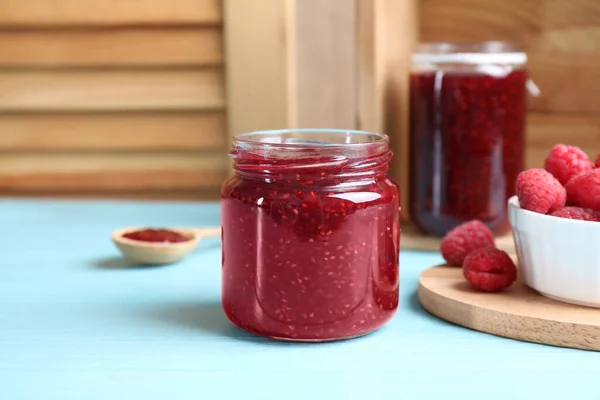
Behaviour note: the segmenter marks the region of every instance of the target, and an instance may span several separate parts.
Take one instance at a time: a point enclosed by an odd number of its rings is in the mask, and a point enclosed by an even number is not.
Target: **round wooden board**
[[[470,329],[519,340],[557,346],[600,351],[600,310],[558,302],[542,296],[519,281],[502,293],[485,293],[474,290],[464,279],[461,268],[440,265],[428,269],[421,274],[418,287],[418,297],[421,304],[428,312],[442,319]]]

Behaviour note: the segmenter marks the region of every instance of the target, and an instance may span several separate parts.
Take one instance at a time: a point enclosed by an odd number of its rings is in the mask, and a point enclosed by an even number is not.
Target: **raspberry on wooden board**
[[[489,292],[499,292],[509,287],[516,281],[517,275],[517,270],[515,264],[506,252],[493,248],[486,248],[472,251],[466,258],[463,265],[463,274],[467,281],[476,288],[482,291]]]
[[[485,224],[478,220],[473,220],[462,224],[451,230],[443,239],[440,245],[441,252],[443,257],[449,265],[461,266],[465,258],[471,251],[486,247],[494,247],[494,238],[492,232]]]

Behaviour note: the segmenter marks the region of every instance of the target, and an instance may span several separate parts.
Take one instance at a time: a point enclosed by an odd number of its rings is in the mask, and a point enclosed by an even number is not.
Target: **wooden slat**
[[[499,0],[495,1],[485,0],[428,0],[419,2],[420,40],[425,42],[434,41],[467,41],[506,40],[521,43],[527,42],[534,35],[542,29],[542,18],[545,0]]]
[[[426,42],[446,41],[471,42],[494,40],[503,40],[520,44],[526,51],[573,53],[598,52],[600,37],[600,28],[596,25],[569,25],[553,28],[540,26],[538,7],[527,8],[533,3],[518,1],[519,6],[503,8],[502,4],[512,4],[511,0],[506,3],[498,1],[480,3],[493,7],[488,9],[479,7],[474,9],[456,8],[454,2],[423,2],[424,6],[421,10],[421,41]]]
[[[409,219],[409,177],[408,164],[409,156],[408,135],[409,83],[408,78],[411,68],[410,55],[417,39],[417,2],[413,0],[358,0],[358,52],[359,56],[358,73],[359,77],[358,92],[358,124],[360,129],[383,132],[389,135],[392,148],[395,154],[390,173],[401,186],[401,210],[403,219]]]
[[[563,29],[567,27],[572,27],[577,26],[581,27],[586,26],[597,26],[600,19],[600,3],[596,0],[578,0],[574,1],[566,0],[534,0],[543,4],[543,9],[538,17],[545,28],[550,28]]]
[[[40,25],[53,26],[76,25],[123,25],[188,24],[219,24],[221,20],[221,0],[215,0],[48,0],[1,0],[0,5],[0,26],[36,26]]]
[[[356,128],[356,50],[355,46],[356,16],[356,0],[255,0],[249,1],[225,0],[224,5],[225,24],[224,29],[227,87],[228,126],[231,135],[258,129],[297,128]]]
[[[295,118],[295,91],[293,73],[290,68],[295,50],[293,32],[290,22],[291,18],[292,0],[256,0],[250,1],[224,0],[224,18],[227,22],[224,26],[228,119],[228,128],[230,136],[249,131],[261,129],[273,129],[291,127]]]
[[[127,70],[81,71],[0,71],[0,111],[41,110],[114,110],[133,109],[137,110],[166,109],[221,109],[224,105],[224,81],[222,69],[205,69]]]
[[[600,18],[600,3],[596,0],[579,0],[575,1],[563,0],[501,0],[496,1],[484,0],[428,0],[420,2],[421,41],[467,41],[506,40],[522,44],[526,49],[538,51],[552,47],[553,42],[563,43],[560,49],[566,52],[579,52],[582,47],[592,46]],[[564,45],[568,40],[569,46]]]
[[[353,129],[356,124],[356,84],[357,80],[356,65],[356,42],[355,38],[357,13],[355,0],[299,0],[294,2],[294,20],[296,52],[294,59],[296,75],[294,84],[297,90],[296,97],[296,126],[306,128],[340,128]]]
[[[222,149],[226,143],[225,113],[221,112],[206,113],[188,112],[174,112],[170,113],[101,113],[61,114],[34,113],[0,114],[0,151],[41,150],[49,151],[58,150],[189,150]]]
[[[573,144],[578,146],[591,147],[596,146],[599,153],[600,151],[600,115],[549,114],[537,113],[529,113],[528,118],[527,146],[534,147],[545,147],[549,148],[557,143]]]
[[[64,199],[80,199],[84,200],[91,199],[96,199],[148,201],[210,201],[215,202],[220,200],[220,187],[215,187],[202,190],[164,190],[122,191],[71,191],[39,191],[31,190],[18,192],[12,191],[4,191],[0,190],[0,196],[14,198],[41,198]]]
[[[529,48],[528,44],[537,34],[550,30],[581,29],[597,27],[600,19],[600,3],[596,0],[525,0],[426,0],[420,2],[421,41],[462,41],[507,40],[523,44]]]
[[[102,190],[113,191],[126,191],[159,189],[166,190],[213,188],[220,186],[227,174],[227,158],[224,153],[199,153],[195,152],[181,153],[93,153],[89,154],[57,153],[8,153],[0,154],[0,191],[96,191]]]
[[[26,30],[0,30],[0,67],[62,67],[145,66],[186,65],[212,65],[221,64],[223,59],[221,30],[217,28],[102,28],[98,29]]]
[[[571,54],[596,54],[600,53],[600,24],[597,26],[589,26],[546,30],[531,38],[526,44],[526,48],[540,53],[547,53],[560,54],[567,57]]]
[[[529,53],[529,68],[531,76],[542,92],[541,96],[531,99],[529,108],[534,111],[555,112],[591,113],[600,112],[600,104],[597,100],[600,89],[600,54],[571,54],[560,56],[554,53]]]
[[[553,146],[558,143],[562,143],[581,147],[593,160],[600,154],[600,115],[591,116],[587,115],[549,114],[532,113],[528,116],[527,149],[527,167],[542,167],[545,159],[548,153]]]

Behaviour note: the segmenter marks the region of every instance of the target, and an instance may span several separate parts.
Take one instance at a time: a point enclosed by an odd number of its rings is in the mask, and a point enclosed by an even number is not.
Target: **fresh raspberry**
[[[471,252],[466,258],[463,265],[463,274],[467,281],[471,283],[477,289],[488,292],[498,292],[510,286],[516,281],[517,275],[517,270],[515,264],[506,252],[493,248],[485,248]]]
[[[599,154],[596,159],[595,164],[595,168],[600,168],[600,154]]]
[[[600,212],[587,208],[575,207],[570,206],[566,207],[563,207],[553,212],[549,215],[562,218],[581,220],[588,221],[593,221],[600,222]]]
[[[552,174],[542,169],[536,168],[532,168],[522,172],[517,176],[516,191],[521,208],[535,212],[545,214],[564,206],[566,202],[566,190]]]
[[[560,144],[558,145],[554,146],[545,160],[545,170],[549,172],[563,185],[564,185],[574,176],[580,173],[590,171],[593,167],[591,161],[586,153],[582,151],[579,147]]]
[[[590,208],[594,210],[600,210],[600,169],[593,169],[593,170],[577,175],[569,181],[565,187],[566,188],[569,204],[585,208]]]
[[[485,224],[478,220],[473,220],[462,224],[449,231],[443,239],[440,245],[441,252],[443,257],[449,265],[462,266],[464,260],[470,252],[477,249],[495,246],[493,234]]]

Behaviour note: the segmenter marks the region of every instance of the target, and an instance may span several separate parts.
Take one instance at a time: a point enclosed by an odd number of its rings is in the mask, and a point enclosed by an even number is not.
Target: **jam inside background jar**
[[[466,221],[478,218],[498,234],[509,228],[507,217],[507,201],[515,192],[516,176],[524,169],[524,149],[528,74],[525,68],[526,56],[514,45],[502,42],[469,43],[428,43],[420,45],[413,57],[413,71],[410,78],[410,140],[411,144],[410,171],[410,200],[411,218],[425,233],[443,237],[449,230]]]
[[[222,305],[225,313],[232,323],[249,332],[273,338],[301,341],[326,341],[360,336],[375,330],[391,319],[398,307],[400,222],[399,217],[399,187],[387,174],[392,156],[386,135],[357,131],[331,130],[281,130],[248,133],[235,137],[232,152],[235,174],[224,183],[221,196],[223,269],[222,274]]]

